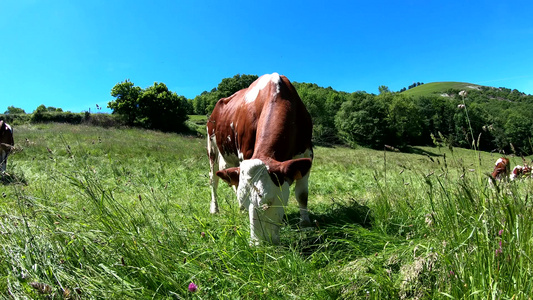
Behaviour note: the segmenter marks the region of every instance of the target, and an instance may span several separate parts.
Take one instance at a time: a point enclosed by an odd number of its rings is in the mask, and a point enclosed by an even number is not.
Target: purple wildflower
[[[495,250],[495,256],[497,256],[503,252],[502,243],[501,239],[499,242],[499,248]]]
[[[196,292],[198,288],[197,285],[192,282],[191,282],[188,287],[188,290],[191,292]]]
[[[502,236],[502,235],[504,231],[502,228],[500,231],[499,229],[498,235],[501,236]]]

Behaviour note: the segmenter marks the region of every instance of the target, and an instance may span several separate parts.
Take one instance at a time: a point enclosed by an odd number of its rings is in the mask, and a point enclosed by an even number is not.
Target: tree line
[[[400,149],[420,145],[442,145],[519,154],[526,155],[533,153],[531,138],[533,134],[533,96],[506,88],[481,87],[464,91],[451,89],[443,92],[443,95],[408,96],[400,92],[391,92],[387,86],[380,86],[378,95],[361,91],[350,93],[322,87],[312,83],[292,82],[310,113],[314,122],[313,135],[314,143],[320,145],[344,144],[353,147],[361,146],[382,149],[387,145]],[[128,125],[164,131],[183,132],[197,131],[205,134],[203,128],[191,128],[187,121],[189,115],[209,115],[219,99],[230,96],[235,92],[250,85],[259,76],[238,74],[232,77],[225,78],[211,91],[205,91],[193,99],[188,99],[173,92],[163,83],[156,83],[144,89],[127,80],[116,84],[111,90],[111,95],[116,99],[107,103],[112,112],[111,118],[104,118],[99,114],[75,114],[53,107],[39,106],[29,118],[34,122],[84,122],[92,120],[95,124]],[[10,106],[3,116],[13,119],[15,115],[26,114],[23,110]]]
[[[460,90],[452,89],[444,91],[445,95],[407,96],[399,92],[392,92],[385,86],[380,86],[378,95],[360,91],[349,93],[335,90],[330,87],[325,88],[313,83],[304,83],[292,82],[310,113],[314,122],[313,135],[314,143],[322,145],[345,144],[352,147],[361,146],[382,149],[387,145],[402,149],[409,146],[426,145],[444,145],[457,147],[472,148],[488,151],[500,151],[524,155],[533,153],[531,138],[533,134],[533,96],[506,88],[479,87],[479,89],[470,89],[463,95]],[[209,114],[218,99],[228,96],[240,89],[246,87],[258,77],[254,75],[236,75],[232,78],[223,79],[218,86],[209,92],[205,91],[192,100],[193,114]],[[416,82],[408,88],[412,88],[424,84]]]

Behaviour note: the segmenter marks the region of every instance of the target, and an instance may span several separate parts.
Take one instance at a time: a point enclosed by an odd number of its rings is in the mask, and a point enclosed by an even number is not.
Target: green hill
[[[465,90],[467,91],[473,89],[479,89],[482,85],[478,85],[464,82],[433,82],[431,83],[423,84],[413,88],[407,90],[402,92],[402,94],[410,96],[422,96],[429,95],[442,94],[446,91],[450,89],[461,90]]]

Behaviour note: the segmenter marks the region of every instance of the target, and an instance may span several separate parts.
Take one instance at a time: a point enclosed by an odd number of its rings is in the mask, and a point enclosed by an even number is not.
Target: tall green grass
[[[286,221],[280,246],[250,246],[247,214],[239,211],[233,190],[220,184],[221,214],[212,215],[208,213],[210,194],[205,139],[134,129],[114,129],[56,124],[43,124],[15,127],[17,152],[10,157],[7,176],[0,187],[0,293],[4,298],[157,299],[210,298],[273,299],[448,299],[526,299],[531,292],[531,225],[530,181],[499,183],[489,188],[487,176],[498,156],[460,149],[416,148],[412,154],[367,149],[317,148],[310,183],[310,212],[314,227],[309,230],[298,229],[299,213],[293,194],[286,210]],[[187,289],[191,281],[199,287],[194,293]],[[522,159],[510,158],[516,165]]]

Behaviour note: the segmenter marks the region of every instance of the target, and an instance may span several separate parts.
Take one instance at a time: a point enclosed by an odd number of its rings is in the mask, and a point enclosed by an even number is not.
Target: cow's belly
[[[221,170],[231,167],[235,167],[239,166],[240,162],[238,154],[229,153],[225,153],[220,150],[217,145],[216,140],[216,135],[214,134],[208,137],[208,152],[211,160],[214,164],[215,160],[215,157],[218,161],[218,166],[220,171]]]
[[[223,170],[232,167],[237,167],[240,165],[240,161],[238,156],[233,154],[225,154],[225,155],[219,152],[219,170]]]
[[[313,158],[313,150],[311,149],[306,149],[306,151],[302,153],[298,154],[293,157],[293,159],[306,158]]]

